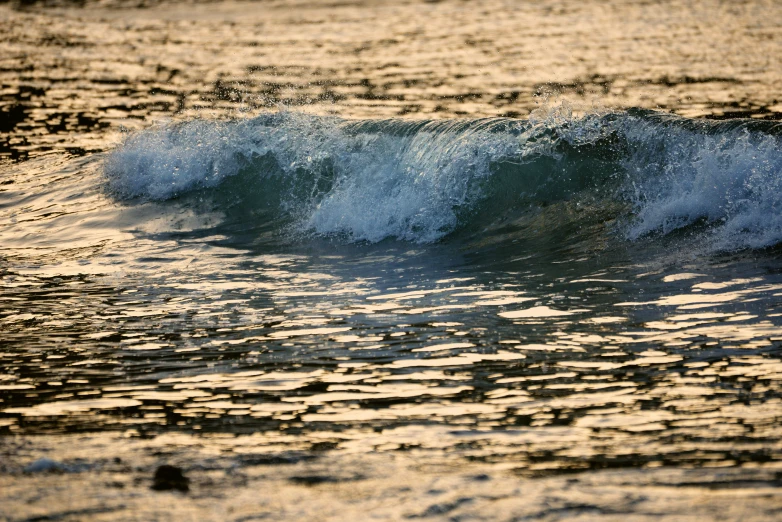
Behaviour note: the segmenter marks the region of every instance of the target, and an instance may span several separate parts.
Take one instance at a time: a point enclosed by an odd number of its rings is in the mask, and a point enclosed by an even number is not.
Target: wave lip
[[[714,249],[762,248],[782,242],[782,171],[781,124],[770,122],[689,120],[650,111],[635,110],[574,117],[564,108],[534,114],[527,120],[495,119],[424,121],[353,121],[291,113],[266,114],[252,119],[229,121],[196,120],[155,128],[131,135],[107,157],[103,166],[109,188],[118,198],[164,200],[195,193],[217,197],[224,206],[240,203],[262,219],[283,216],[300,231],[355,241],[377,242],[387,238],[430,243],[466,226],[475,231],[504,219],[512,221],[531,209],[585,197],[608,203],[622,200],[617,221],[625,224],[613,232],[630,241],[663,236],[695,227]]]

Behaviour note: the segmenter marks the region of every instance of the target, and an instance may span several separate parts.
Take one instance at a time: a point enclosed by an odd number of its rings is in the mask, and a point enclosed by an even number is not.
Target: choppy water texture
[[[778,3],[610,3],[475,4],[448,2],[398,4],[164,4],[156,7],[3,5],[0,150],[11,159],[0,170],[0,519],[23,520],[775,520],[782,509],[782,414],[781,128],[773,88],[779,77]],[[151,490],[156,467],[178,465],[189,480],[188,492]],[[546,103],[538,96],[545,85],[569,95]]]

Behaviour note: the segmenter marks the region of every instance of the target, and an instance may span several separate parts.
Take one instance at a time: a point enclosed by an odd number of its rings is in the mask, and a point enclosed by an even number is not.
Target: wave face
[[[222,206],[242,209],[242,219],[282,223],[301,232],[358,241],[377,242],[387,238],[430,243],[461,230],[479,231],[492,225],[513,222],[530,209],[587,199],[605,207],[613,203],[614,233],[627,240],[668,235],[681,230],[692,230],[720,250],[767,247],[782,242],[782,125],[774,122],[689,120],[650,111],[635,110],[573,117],[565,107],[532,115],[528,120],[496,119],[446,121],[353,121],[291,113],[268,114],[252,119],[229,121],[197,120],[154,128],[128,136],[105,160],[104,171],[109,189],[120,199],[166,200],[196,194],[213,198]]]

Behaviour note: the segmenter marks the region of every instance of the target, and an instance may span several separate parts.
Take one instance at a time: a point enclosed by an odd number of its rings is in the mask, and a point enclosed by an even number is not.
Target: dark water
[[[0,515],[7,519],[116,520],[347,520],[423,518],[450,520],[670,519],[772,520],[779,512],[782,286],[778,247],[782,238],[782,126],[762,110],[752,119],[693,119],[641,108],[573,109],[568,102],[551,102],[523,118],[489,117],[478,95],[469,118],[387,119],[388,99],[368,119],[353,105],[360,97],[347,94],[339,106],[318,101],[302,110],[265,108],[226,98],[228,109],[154,125],[150,108],[138,106],[140,130],[69,126],[66,134],[16,122],[7,134],[8,161],[0,172]],[[108,38],[113,32],[88,33],[93,24],[127,24],[112,46],[146,34],[134,24],[186,28],[180,38],[230,47],[236,41],[196,39],[221,27],[245,4],[206,7],[87,11],[3,10],[21,21],[65,13],[85,39]],[[321,23],[351,27],[378,6],[272,6],[267,23],[285,24],[275,17],[326,17]],[[179,465],[191,481],[188,494],[149,490],[156,465]],[[478,12],[448,2],[400,7],[400,16],[429,9],[444,16]],[[572,9],[589,28],[597,8],[553,5],[549,20],[567,20]],[[82,97],[41,91],[47,103],[98,99],[93,81]],[[7,114],[27,114],[32,102],[18,91]],[[755,4],[736,8],[764,34]],[[750,90],[740,67],[728,94]],[[417,86],[404,71],[413,96],[431,96],[433,85]],[[189,44],[151,40],[143,53],[164,44],[183,53]],[[95,145],[70,151],[51,137]],[[21,35],[9,29],[2,45],[19,48]],[[213,63],[214,57],[191,56],[194,71]],[[90,110],[110,119],[115,109],[93,104]],[[66,63],[47,72],[52,77],[78,68]],[[634,12],[637,4],[615,4],[620,13]],[[335,90],[351,88],[335,71]],[[276,43],[283,59],[292,43]],[[409,61],[433,58],[421,49]],[[433,28],[412,42],[437,37]]]

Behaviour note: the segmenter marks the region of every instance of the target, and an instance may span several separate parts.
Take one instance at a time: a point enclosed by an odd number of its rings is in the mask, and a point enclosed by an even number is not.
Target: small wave
[[[611,112],[574,117],[563,107],[522,120],[502,119],[421,121],[375,120],[354,121],[285,112],[232,121],[194,120],[150,129],[130,136],[106,158],[103,166],[109,189],[119,198],[165,200],[197,192],[217,197],[221,206],[239,204],[262,220],[281,219],[303,232],[355,241],[377,242],[389,238],[425,243],[436,241],[461,229],[478,230],[504,219],[510,220],[528,209],[587,196],[593,200],[624,203],[617,218],[624,225],[613,232],[629,240],[665,235],[703,223],[710,242],[717,249],[759,248],[782,242],[782,195],[780,139],[782,126],[775,123],[734,120],[719,123],[685,119],[648,111]]]

